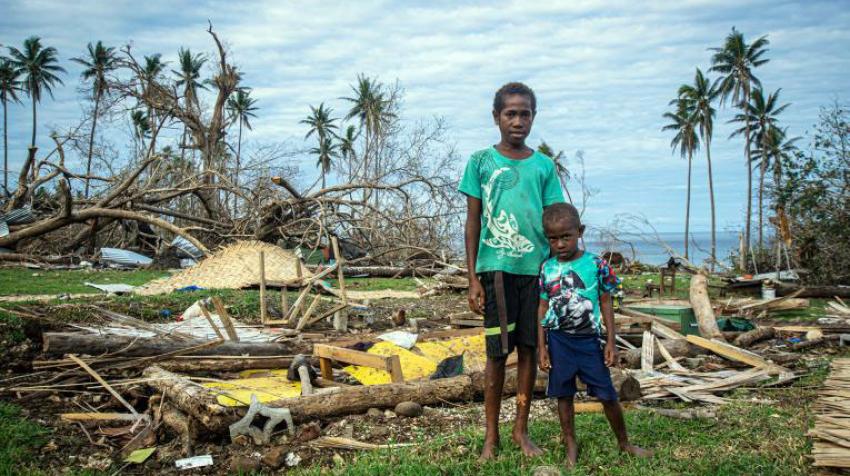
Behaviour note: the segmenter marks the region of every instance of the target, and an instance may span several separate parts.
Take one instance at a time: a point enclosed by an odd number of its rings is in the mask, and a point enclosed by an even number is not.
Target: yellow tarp
[[[429,377],[436,369],[439,362],[449,357],[464,354],[464,371],[482,370],[486,358],[483,333],[478,335],[461,337],[439,341],[423,342],[416,345],[410,351],[389,342],[378,342],[369,349],[368,353],[385,356],[398,355],[405,380],[409,381]],[[353,377],[364,385],[374,385],[391,383],[391,378],[389,372],[372,368],[359,366],[348,366],[343,369]]]
[[[244,371],[239,374],[243,378],[218,382],[203,383],[204,387],[222,391],[217,397],[218,403],[225,406],[246,406],[250,404],[252,394],[256,394],[259,401],[263,403],[289,397],[296,397],[301,395],[301,382],[291,382],[286,377],[287,369],[277,369],[275,370],[250,370]]]

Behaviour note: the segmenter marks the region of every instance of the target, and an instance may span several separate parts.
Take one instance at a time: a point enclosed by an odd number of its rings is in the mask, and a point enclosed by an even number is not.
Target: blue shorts
[[[548,397],[553,398],[573,397],[577,391],[575,379],[577,375],[587,387],[587,394],[603,401],[616,401],[618,397],[610,376],[610,372],[604,362],[604,354],[598,335],[571,335],[555,330],[549,330],[547,334],[547,342],[551,365],[547,391]]]

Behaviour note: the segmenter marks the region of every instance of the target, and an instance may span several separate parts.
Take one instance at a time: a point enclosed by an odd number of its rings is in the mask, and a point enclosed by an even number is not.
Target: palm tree
[[[762,88],[755,88],[752,93],[750,102],[746,104],[742,113],[736,115],[730,122],[744,123],[745,125],[733,132],[730,137],[746,133],[746,128],[750,124],[754,124],[756,144],[759,148],[766,149],[770,129],[775,128],[778,121],[778,116],[791,104],[777,105],[780,89],[771,94],[765,99]],[[758,196],[758,207],[759,221],[758,236],[759,250],[763,249],[763,203],[764,179],[768,164],[768,160],[760,160],[760,170]],[[757,163],[753,159],[752,164]]]
[[[693,85],[683,84],[679,90],[679,98],[688,101],[694,112],[694,119],[698,127],[699,133],[706,150],[709,191],[711,215],[711,269],[713,272],[716,259],[716,213],[713,183],[713,175],[710,148],[713,132],[713,122],[716,112],[712,105],[719,94],[719,90],[703,74],[701,70],[697,68]]]
[[[787,138],[787,128],[782,128],[775,126],[768,129],[765,140],[760,141],[760,147],[754,150],[752,157],[754,162],[760,164],[765,170],[772,169],[774,193],[777,193],[781,188],[782,164],[791,159],[798,150],[796,143],[801,137]]]
[[[238,89],[234,95],[227,99],[227,108],[232,121],[238,121],[239,124],[235,170],[234,175],[234,183],[237,189],[238,185],[240,169],[241,144],[243,123],[250,131],[252,128],[249,119],[257,116],[253,113],[258,109],[255,105],[257,101],[250,97],[250,92],[245,89]],[[236,213],[237,199],[237,195],[234,193],[234,214]]]
[[[104,47],[100,40],[93,46],[91,42],[87,44],[88,58],[71,58],[71,60],[85,67],[81,75],[84,80],[93,80],[92,91],[94,98],[94,108],[92,120],[92,127],[90,133],[84,192],[84,197],[88,199],[89,193],[91,168],[93,151],[93,144],[97,122],[100,102],[108,87],[105,75],[117,67],[117,60],[114,47]]]
[[[339,144],[334,142],[331,137],[324,137],[319,140],[318,146],[311,149],[310,153],[317,156],[317,167],[320,168],[322,184],[322,189],[326,188],[326,175],[330,170],[333,163],[333,159],[339,156],[338,152]]]
[[[144,56],[144,64],[142,70],[142,90],[144,95],[147,96],[150,94],[152,85],[159,81],[159,79],[167,63],[161,60],[161,54],[158,53],[150,56]],[[156,126],[155,110],[148,104],[147,111],[147,121],[152,132]],[[151,134],[151,151],[155,148],[157,134]]]
[[[693,153],[699,148],[699,140],[697,136],[697,124],[695,111],[689,101],[682,99],[670,101],[677,106],[675,112],[667,112],[663,116],[672,122],[662,128],[663,131],[671,130],[676,132],[670,144],[674,152],[678,147],[681,158],[688,158],[687,192],[686,199],[685,234],[684,243],[684,258],[689,259],[689,220],[691,191],[692,159]]]
[[[201,53],[192,56],[190,49],[185,49],[181,47],[178,52],[178,60],[180,67],[179,71],[173,70],[171,72],[177,76],[176,86],[184,88],[184,102],[187,110],[191,110],[198,105],[197,88],[206,89],[206,86],[198,80],[200,76],[200,70],[208,59]],[[181,158],[185,156],[185,144],[187,136],[187,127],[184,125],[181,148]]]
[[[348,168],[348,180],[353,180],[353,164],[357,159],[357,155],[355,147],[356,142],[360,134],[360,129],[353,125],[349,125],[346,129],[344,134],[339,139],[339,146],[340,156],[346,161]]]
[[[56,84],[64,84],[57,74],[67,72],[57,64],[57,50],[52,47],[43,47],[39,37],[33,36],[24,40],[23,51],[13,47],[8,47],[11,57],[10,62],[19,74],[23,75],[23,89],[32,100],[32,130],[31,149],[36,147],[37,125],[37,104],[41,99],[44,90],[53,98],[52,89]],[[36,169],[34,166],[31,172],[36,173]]]
[[[722,47],[710,49],[715,52],[712,58],[712,66],[709,71],[721,74],[716,83],[720,91],[721,105],[731,95],[732,101],[738,107],[743,109],[745,104],[749,103],[750,92],[753,85],[760,86],[760,81],[753,74],[752,70],[770,61],[761,57],[767,52],[766,46],[770,43],[765,35],[748,45],[745,41],[744,36],[733,27],[732,31],[726,38]],[[752,173],[750,155],[751,146],[750,125],[747,120],[744,127],[745,133],[745,161],[747,169],[747,208],[743,252],[740,258],[740,267],[745,270],[751,238],[752,200]]]
[[[364,172],[368,172],[368,162],[374,153],[375,141],[396,116],[395,112],[391,110],[392,99],[387,97],[383,89],[383,84],[362,74],[357,76],[357,86],[351,86],[354,96],[340,98],[353,104],[345,118],[347,120],[355,117],[359,119],[362,127],[365,131]]]
[[[333,110],[329,108],[325,108],[323,103],[317,108],[310,106],[311,113],[299,123],[308,125],[310,128],[305,136],[305,140],[315,133],[318,141],[318,147],[311,149],[311,153],[318,155],[319,159],[316,166],[321,168],[322,180],[322,188],[325,188],[326,180],[326,175],[330,170],[331,162],[331,158],[337,156],[336,151],[340,144],[333,143],[332,138],[336,137],[336,131],[339,127],[334,123],[339,119],[331,117]]]
[[[21,84],[18,79],[19,75],[19,71],[15,69],[8,58],[0,58],[0,102],[3,108],[4,151],[4,169],[3,173],[4,183],[4,193],[7,197],[9,193],[8,182],[8,138],[7,105],[9,101],[16,102],[20,102],[17,93],[21,88]]]

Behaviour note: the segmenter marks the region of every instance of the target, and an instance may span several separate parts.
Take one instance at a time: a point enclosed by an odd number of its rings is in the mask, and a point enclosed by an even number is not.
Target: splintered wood
[[[815,405],[816,416],[814,428],[808,433],[814,440],[812,455],[814,460],[813,465],[820,467],[831,467],[850,468],[850,358],[833,359],[832,366],[832,371],[825,381],[819,398]]]

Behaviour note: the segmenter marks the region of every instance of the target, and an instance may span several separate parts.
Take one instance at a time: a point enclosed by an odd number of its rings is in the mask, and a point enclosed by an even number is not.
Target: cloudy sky
[[[782,88],[781,101],[792,103],[782,117],[792,134],[804,136],[816,120],[819,108],[835,100],[850,101],[850,10],[846,1],[665,1],[645,2],[586,0],[541,2],[366,1],[350,2],[104,1],[63,2],[42,0],[0,1],[0,44],[19,46],[26,37],[38,34],[46,45],[55,46],[68,73],[53,100],[46,99],[39,109],[39,146],[49,147],[46,130],[70,128],[81,117],[80,68],[67,59],[84,54],[86,43],[99,40],[116,47],[130,43],[139,55],[159,52],[172,62],[180,45],[211,54],[214,48],[205,30],[208,18],[225,41],[260,107],[247,146],[285,141],[299,146],[305,130],[298,122],[308,111],[308,105],[326,101],[340,113],[346,105],[335,98],[346,95],[358,72],[399,83],[404,89],[404,119],[412,121],[440,116],[446,118],[458,150],[463,156],[499,140],[489,114],[494,90],[507,81],[521,80],[533,87],[538,96],[538,116],[529,144],[536,146],[542,138],[571,157],[583,150],[588,183],[599,191],[589,202],[588,221],[601,226],[618,213],[644,213],[660,230],[679,231],[684,215],[686,161],[670,153],[670,133],[661,132],[664,114],[680,83],[692,81],[696,66],[707,70],[711,52],[735,25],[749,40],[768,34],[770,62],[756,72],[767,91]],[[719,227],[729,231],[741,226],[745,193],[745,171],[740,140],[728,140],[730,110],[720,110],[713,148]],[[31,115],[27,104],[10,108],[10,170],[19,168],[29,138]],[[709,217],[704,155],[695,158],[692,229],[708,230]],[[313,158],[303,157],[304,182],[314,176]]]

